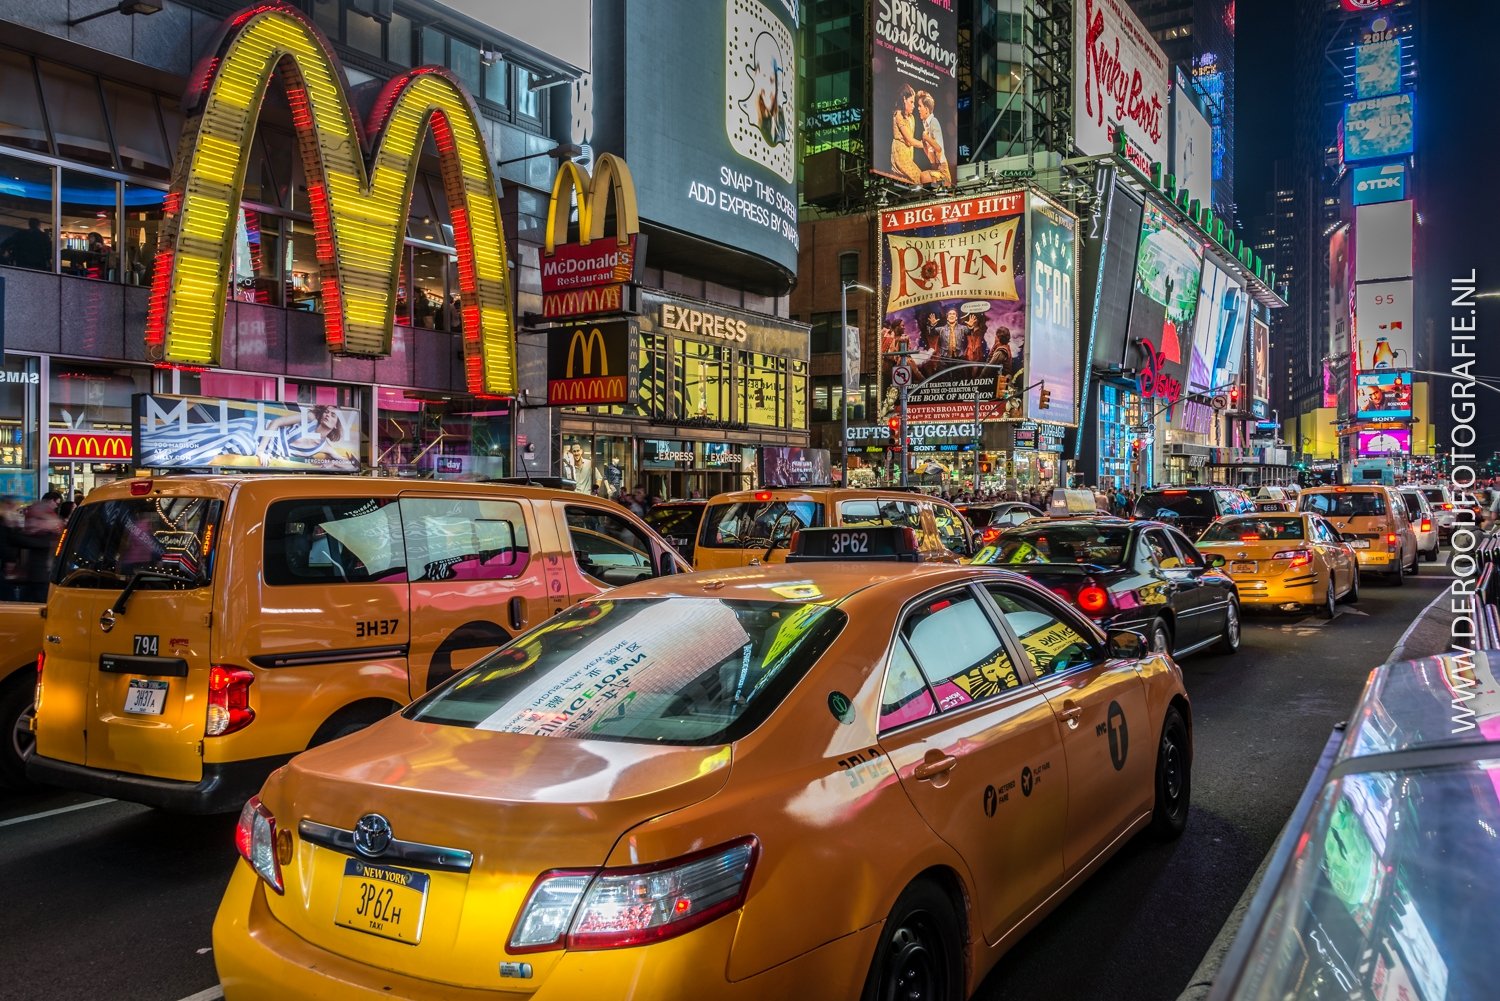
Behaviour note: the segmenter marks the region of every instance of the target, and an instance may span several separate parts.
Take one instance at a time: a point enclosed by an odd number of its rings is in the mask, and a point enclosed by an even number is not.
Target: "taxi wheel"
[[[1399,555],[1395,571],[1390,578],[1390,583],[1396,587],[1404,586],[1405,582],[1405,567],[1401,564]]]
[[[1420,553],[1415,553],[1409,571],[1410,575],[1415,576],[1419,574],[1421,559]]]
[[[928,881],[918,881],[907,887],[895,903],[878,944],[861,1001],[959,1001],[963,995],[963,969],[959,952],[962,934],[950,900],[940,888]]]
[[[34,748],[35,740],[30,724],[34,709],[34,687],[23,682],[0,686],[0,787],[18,791],[34,787],[25,775],[25,761]]]
[[[1342,600],[1349,604],[1357,604],[1359,600],[1359,591],[1360,575],[1357,569],[1352,575],[1350,587]]]
[[[1158,752],[1155,779],[1155,805],[1151,823],[1151,832],[1157,837],[1166,840],[1178,838],[1185,828],[1188,817],[1191,793],[1191,748],[1186,724],[1179,710],[1174,706],[1169,706],[1166,712]]]
[[[1231,598],[1226,609],[1226,616],[1223,634],[1214,648],[1215,652],[1226,654],[1234,654],[1240,649],[1242,637],[1242,627],[1239,604],[1235,599]]]
[[[1315,608],[1319,618],[1331,619],[1335,616],[1337,611],[1336,607],[1335,592],[1332,573],[1326,589],[1325,600]]]

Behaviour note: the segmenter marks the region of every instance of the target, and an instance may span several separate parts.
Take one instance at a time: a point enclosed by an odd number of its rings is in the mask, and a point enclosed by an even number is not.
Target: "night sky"
[[[1494,12],[1491,0],[1418,0],[1427,5],[1426,22],[1418,24],[1416,207],[1424,228],[1427,256],[1417,260],[1418,281],[1427,284],[1425,317],[1419,291],[1418,330],[1429,317],[1436,328],[1438,355],[1432,366],[1447,370],[1448,277],[1476,270],[1479,289],[1500,292],[1500,243],[1494,230],[1500,219],[1500,116],[1495,109],[1497,54],[1488,29]],[[1292,76],[1286,69],[1291,0],[1237,0],[1237,115],[1236,186],[1242,220],[1248,224],[1260,217],[1274,179],[1274,160],[1291,155]],[[1500,298],[1481,302],[1475,374],[1500,378]],[[1480,390],[1480,452],[1485,455],[1500,448],[1500,395]],[[1447,393],[1441,389],[1433,395],[1434,417],[1439,419],[1440,441],[1448,439],[1440,411],[1446,411]]]

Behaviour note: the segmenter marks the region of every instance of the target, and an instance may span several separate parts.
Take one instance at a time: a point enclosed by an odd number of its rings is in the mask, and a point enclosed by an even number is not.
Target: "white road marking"
[[[117,801],[106,797],[72,805],[0,821],[0,828],[3,828],[98,806]]]
[[[216,1001],[223,998],[222,988],[217,985],[212,987],[180,999],[180,1001]]]

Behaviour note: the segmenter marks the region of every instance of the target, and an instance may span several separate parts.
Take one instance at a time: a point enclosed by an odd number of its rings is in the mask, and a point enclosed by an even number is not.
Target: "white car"
[[[1421,558],[1431,562],[1437,559],[1440,542],[1438,525],[1429,501],[1421,488],[1407,487],[1400,490],[1400,495],[1405,504],[1409,521],[1417,540],[1417,546]]]
[[[1445,485],[1432,485],[1428,484],[1413,488],[1422,494],[1432,508],[1432,517],[1438,532],[1440,540],[1445,539],[1451,532],[1456,518],[1454,501],[1450,488]]]

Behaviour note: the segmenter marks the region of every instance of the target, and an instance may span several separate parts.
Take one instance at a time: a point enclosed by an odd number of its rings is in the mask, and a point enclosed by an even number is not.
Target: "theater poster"
[[[869,146],[872,172],[913,186],[952,185],[957,157],[957,112],[958,22],[956,6],[951,0],[872,0],[872,97]]]

